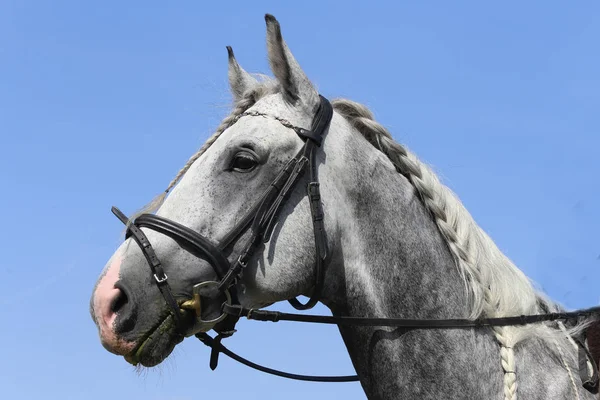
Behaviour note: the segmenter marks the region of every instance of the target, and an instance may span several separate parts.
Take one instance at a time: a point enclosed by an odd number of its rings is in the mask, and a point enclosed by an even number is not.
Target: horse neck
[[[456,265],[432,218],[418,197],[414,188],[406,178],[397,172],[389,160],[360,136],[346,139],[343,151],[353,153],[347,159],[363,161],[355,163],[341,160],[343,176],[337,176],[336,180],[341,198],[336,202],[336,214],[339,236],[336,240],[328,273],[325,303],[335,315],[346,315],[371,317],[420,318],[465,318],[468,314],[465,284],[460,275]],[[381,328],[344,327],[340,330],[357,371],[365,385],[365,376],[370,376],[373,372],[368,361],[372,355],[371,345],[377,331],[382,332]],[[328,158],[328,162],[335,164],[338,160],[333,160]]]
[[[328,294],[324,302],[335,312],[352,315],[424,317],[466,317],[468,313],[465,284],[447,246],[431,216],[418,197],[415,189],[405,177],[398,172],[386,157],[355,132],[343,145],[346,157],[340,157],[340,150],[333,152],[337,156],[328,158],[328,164],[341,164],[337,170],[343,173],[335,175],[335,209],[327,209],[326,214],[334,213],[339,234],[335,241],[331,263],[328,271]]]

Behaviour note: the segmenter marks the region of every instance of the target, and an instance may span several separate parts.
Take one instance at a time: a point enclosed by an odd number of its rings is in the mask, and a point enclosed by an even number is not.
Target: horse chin
[[[135,366],[141,365],[145,367],[153,367],[159,364],[170,355],[176,345],[183,341],[184,336],[177,332],[177,327],[173,317],[170,313],[164,318],[152,329],[145,334],[136,346],[133,351],[124,356],[126,361]]]

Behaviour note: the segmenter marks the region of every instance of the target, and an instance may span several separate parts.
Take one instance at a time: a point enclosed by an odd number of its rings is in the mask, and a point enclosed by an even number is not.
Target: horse
[[[337,317],[436,319],[478,319],[563,311],[561,307],[534,288],[526,276],[500,250],[476,222],[457,197],[428,166],[390,134],[365,106],[347,99],[328,100],[321,97],[283,40],[279,21],[266,14],[268,60],[275,78],[259,78],[243,69],[228,46],[228,77],[235,104],[231,112],[171,181],[166,191],[131,219],[115,211],[126,225],[127,237],[106,264],[94,288],[89,307],[103,346],[131,363],[150,367],[160,364],[185,337],[211,330],[230,336],[235,320],[223,312],[223,305],[237,304],[253,311],[287,299],[298,309],[308,309],[319,300]],[[338,327],[366,396],[371,399],[591,399],[595,396],[582,387],[578,372],[578,345],[575,341],[595,319],[586,318],[570,323],[557,321],[513,326],[434,330],[345,325]],[[300,295],[310,296],[309,305],[295,299]]]

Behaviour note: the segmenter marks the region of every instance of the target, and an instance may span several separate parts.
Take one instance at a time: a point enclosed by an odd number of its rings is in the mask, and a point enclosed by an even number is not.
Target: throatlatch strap
[[[296,298],[287,300],[295,309],[302,310],[306,310],[315,306],[318,302],[320,298],[324,283],[324,266],[327,255],[327,245],[324,224],[324,214],[321,199],[316,164],[316,146],[320,145],[321,141],[311,140],[306,142],[304,156],[308,159],[309,177],[309,182],[307,186],[307,191],[311,212],[315,245],[315,282],[312,293],[306,303],[302,303]],[[321,96],[321,103],[311,126],[312,134],[322,137],[329,125],[333,114],[333,109],[328,100]]]

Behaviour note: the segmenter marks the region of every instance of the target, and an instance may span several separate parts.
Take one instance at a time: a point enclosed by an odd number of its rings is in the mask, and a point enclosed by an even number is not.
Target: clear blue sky
[[[226,45],[232,45],[241,64],[251,72],[268,72],[263,14],[268,11],[280,20],[286,40],[310,77],[327,97],[345,96],[367,104],[396,137],[434,167],[503,250],[552,297],[571,308],[597,305],[600,301],[600,51],[600,3],[589,1],[562,3],[562,8],[548,2],[419,2],[367,4],[363,2],[195,2],[37,1],[5,0],[0,3],[0,208],[2,212],[0,279],[0,399],[201,399],[219,396],[249,399],[365,398],[358,384],[318,384],[287,381],[248,370],[223,358],[216,372],[208,370],[208,349],[190,339],[180,346],[163,368],[138,375],[125,361],[103,350],[88,312],[89,295],[99,272],[117,245],[122,226],[108,211],[113,203],[130,213],[160,192],[188,157],[200,146],[227,112]],[[336,328],[242,322],[238,333],[228,344],[258,362],[299,373],[354,373]]]

